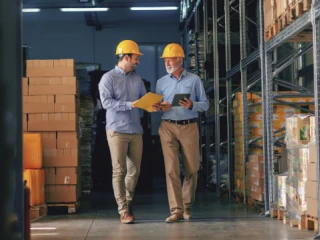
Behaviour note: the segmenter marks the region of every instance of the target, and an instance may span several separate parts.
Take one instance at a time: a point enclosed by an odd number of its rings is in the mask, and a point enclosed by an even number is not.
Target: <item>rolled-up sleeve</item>
[[[115,100],[113,97],[114,94],[112,80],[109,76],[105,74],[102,78],[99,84],[99,89],[101,102],[104,109],[108,110],[121,111],[128,111],[132,109],[132,102],[125,101],[121,100]]]
[[[196,98],[197,101],[193,102],[193,103],[192,111],[203,112],[201,111],[206,111],[208,110],[210,105],[206,95],[202,81],[198,78],[195,84]]]

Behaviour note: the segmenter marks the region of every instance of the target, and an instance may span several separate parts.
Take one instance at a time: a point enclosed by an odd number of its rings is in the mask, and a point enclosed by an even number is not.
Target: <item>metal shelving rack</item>
[[[279,96],[273,93],[273,88],[274,84],[288,87],[294,90],[308,93],[314,96],[315,114],[318,123],[320,124],[319,111],[318,107],[320,95],[320,68],[319,64],[320,58],[320,0],[313,0],[311,10],[305,13],[289,25],[266,43],[265,44],[264,11],[263,0],[259,1],[258,27],[259,33],[259,48],[248,54],[247,48],[246,23],[248,20],[245,12],[247,0],[239,0],[240,39],[241,53],[241,61],[231,69],[231,49],[230,12],[235,9],[230,6],[235,3],[235,0],[224,0],[225,11],[224,15],[225,27],[226,79],[225,77],[227,95],[226,99],[220,99],[218,94],[215,95],[215,116],[208,116],[204,125],[205,126],[211,123],[216,123],[215,133],[217,137],[220,134],[219,123],[219,107],[222,100],[227,100],[228,142],[227,140],[229,171],[229,183],[233,184],[232,129],[232,113],[231,109],[232,93],[232,79],[236,74],[241,73],[241,85],[240,89],[243,94],[242,103],[244,107],[244,114],[247,114],[247,105],[246,92],[255,84],[260,83],[262,92],[263,119],[264,128],[263,137],[263,150],[265,167],[265,210],[266,214],[271,209],[275,199],[273,167],[274,161],[273,151],[274,143],[277,139],[274,139],[272,111],[273,103],[285,104],[278,100]],[[306,53],[311,47],[313,44],[313,55],[314,61],[313,65],[314,75],[314,92],[308,90],[300,86],[296,86],[278,78],[278,74],[286,67],[293,63],[296,59]],[[294,36],[308,28],[312,28],[313,32],[313,43],[302,45],[300,49],[291,52],[284,58],[277,62],[273,62],[276,58],[274,50],[282,45]],[[221,24],[221,18],[217,19],[215,12],[217,1],[212,0],[213,6],[213,28],[214,44],[217,44],[217,24]],[[219,68],[218,63],[215,63],[213,67],[215,72],[214,77],[214,85],[206,89],[207,93],[219,90],[219,73],[215,71]],[[259,62],[260,70],[254,73],[249,77],[247,73],[247,69],[251,64]],[[219,155],[221,144],[218,137],[215,142],[216,151]],[[316,142],[318,150],[319,148],[319,125],[316,125],[316,131],[317,137]],[[248,150],[248,146],[255,141],[244,140],[244,149]],[[318,154],[317,159],[317,174],[319,177],[320,171],[320,163]],[[320,217],[320,190],[318,193],[318,214]],[[248,136],[246,126],[243,126],[243,133],[244,137]],[[206,152],[210,151],[209,143],[207,138],[206,143]],[[213,51],[213,58],[218,59],[217,51]],[[298,74],[302,74],[308,67],[309,71],[312,67],[308,66],[306,69],[300,70]],[[217,180],[220,179],[219,172],[219,168],[217,168]],[[198,0],[195,9],[197,9],[201,0]],[[244,162],[248,154],[245,150],[244,157]],[[318,179],[318,189],[320,189],[320,182]],[[219,159],[218,155],[215,159]],[[215,50],[217,45],[214,45]]]

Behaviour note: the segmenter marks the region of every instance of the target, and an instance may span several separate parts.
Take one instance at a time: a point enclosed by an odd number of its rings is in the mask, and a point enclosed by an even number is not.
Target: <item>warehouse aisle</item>
[[[181,221],[180,223],[168,224],[163,221],[168,217],[168,206],[166,192],[164,188],[151,193],[146,194],[138,193],[136,196],[133,209],[137,220],[135,224],[128,225],[120,224],[118,215],[116,211],[116,205],[112,193],[101,194],[97,193],[91,195],[90,200],[82,200],[80,211],[78,215],[62,215],[48,216],[37,222],[32,224],[32,239],[37,240],[48,239],[101,240],[99,239],[118,240],[123,239],[138,240],[165,239],[169,240],[182,239],[211,239],[235,239],[240,240],[257,239],[262,240],[291,239],[312,239],[314,233],[310,231],[300,231],[276,220],[260,216],[252,210],[246,210],[239,204],[217,198],[213,193],[203,189],[199,189],[197,193],[197,201],[194,208],[194,219],[191,221]]]

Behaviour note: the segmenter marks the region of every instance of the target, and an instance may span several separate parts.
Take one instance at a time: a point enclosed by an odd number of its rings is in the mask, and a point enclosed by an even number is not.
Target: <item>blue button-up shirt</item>
[[[141,124],[140,117],[140,109],[136,108],[132,108],[132,102],[137,100],[146,94],[146,90],[143,82],[141,78],[138,74],[134,72],[130,72],[127,74],[120,68],[116,65],[114,69],[104,74],[99,84],[99,89],[101,102],[104,109],[106,109],[106,128],[117,132],[124,133],[142,133],[143,131]]]
[[[168,74],[158,80],[156,86],[156,93],[164,96],[163,101],[167,101],[171,104],[173,100],[175,94],[180,94],[189,93],[191,94],[190,98],[193,102],[193,106],[191,110],[185,108],[181,106],[172,107],[169,111],[162,113],[162,119],[181,120],[185,120],[199,117],[197,112],[207,111],[209,107],[209,103],[207,99],[203,85],[201,79],[196,75],[191,73],[184,70],[181,75],[180,79],[176,79],[172,74]]]

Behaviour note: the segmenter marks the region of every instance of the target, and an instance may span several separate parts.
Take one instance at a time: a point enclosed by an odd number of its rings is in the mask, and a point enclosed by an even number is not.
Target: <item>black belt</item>
[[[184,125],[197,122],[199,120],[196,118],[192,118],[194,119],[182,120],[177,120],[163,119],[163,120],[167,122],[176,124],[177,125]]]

